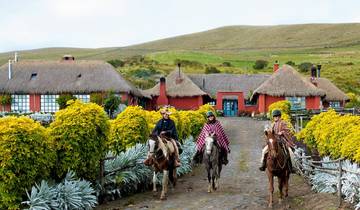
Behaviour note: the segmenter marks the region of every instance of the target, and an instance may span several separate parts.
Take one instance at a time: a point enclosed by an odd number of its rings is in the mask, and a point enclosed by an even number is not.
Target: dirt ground
[[[268,183],[266,174],[258,170],[261,151],[264,142],[263,135],[263,129],[266,122],[254,120],[249,118],[222,118],[220,119],[231,141],[231,153],[229,157],[230,163],[222,169],[220,183],[220,188],[215,192],[211,193],[207,193],[207,181],[205,169],[201,166],[195,168],[192,173],[179,178],[176,189],[170,190],[168,195],[168,199],[164,201],[159,201],[160,193],[159,191],[155,197],[151,191],[144,193],[136,194],[122,199],[104,204],[96,208],[98,210],[137,209],[226,209],[267,209],[268,189]],[[327,194],[318,194],[311,191],[311,189],[300,176],[292,175],[290,179],[289,196],[281,205],[278,202],[277,183],[275,187],[274,205],[273,209],[305,209],[313,210],[350,209],[349,205],[345,204],[340,208],[338,208],[338,200],[335,195]]]

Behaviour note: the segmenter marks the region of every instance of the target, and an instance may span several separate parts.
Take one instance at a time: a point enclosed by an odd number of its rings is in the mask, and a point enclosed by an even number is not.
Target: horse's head
[[[269,154],[273,157],[275,158],[277,155],[278,145],[278,141],[271,128],[271,126],[267,125],[265,125],[264,132],[265,136],[266,136],[268,148],[269,150]]]
[[[148,143],[148,147],[150,155],[154,155],[155,154],[156,150],[158,147],[159,141],[157,136],[153,134],[152,133],[149,137]]]
[[[205,139],[205,144],[206,152],[209,156],[211,154],[212,148],[215,142],[215,133],[209,133]]]

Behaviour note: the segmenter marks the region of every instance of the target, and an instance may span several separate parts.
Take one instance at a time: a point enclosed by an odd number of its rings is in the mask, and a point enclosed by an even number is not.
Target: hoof
[[[269,208],[273,208],[273,205],[271,204],[268,205]]]
[[[160,197],[160,200],[167,200],[166,196],[162,197]]]

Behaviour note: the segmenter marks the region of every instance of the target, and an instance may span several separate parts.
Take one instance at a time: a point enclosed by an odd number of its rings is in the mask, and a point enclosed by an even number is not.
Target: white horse
[[[216,141],[216,137],[214,133],[210,133],[205,139],[205,151],[203,155],[203,161],[205,165],[206,170],[207,170],[209,186],[208,184],[208,193],[212,193],[211,192],[216,190],[219,186],[219,181],[220,175],[222,168],[222,163],[220,159],[220,149],[217,144]]]

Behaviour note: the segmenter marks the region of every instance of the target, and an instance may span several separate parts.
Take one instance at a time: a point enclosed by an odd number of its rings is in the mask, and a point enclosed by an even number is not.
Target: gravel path
[[[149,192],[137,194],[99,206],[98,210],[113,209],[202,209],[267,209],[268,183],[266,174],[258,170],[261,151],[263,144],[263,129],[266,122],[262,121],[258,121],[248,118],[220,118],[226,132],[229,136],[231,141],[231,153],[229,157],[229,164],[223,168],[220,181],[220,188],[215,192],[211,193],[207,193],[207,181],[205,169],[202,166],[196,167],[192,173],[178,179],[178,184],[175,190],[169,190],[167,201],[159,201],[160,192],[154,197],[153,193]],[[275,186],[274,209],[337,209],[337,199],[334,195],[313,193],[308,185],[304,183],[303,179],[296,175],[292,175],[290,179],[289,198],[281,205],[278,204],[277,191],[277,183]]]

